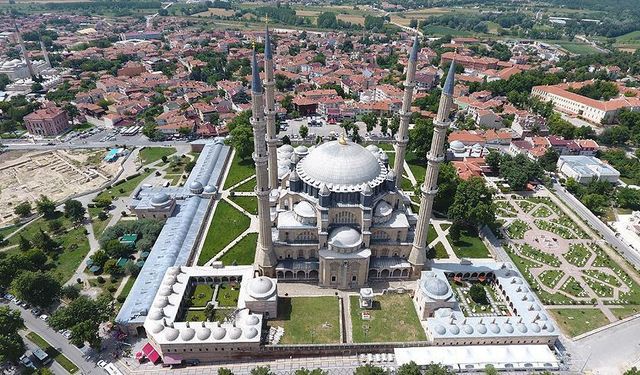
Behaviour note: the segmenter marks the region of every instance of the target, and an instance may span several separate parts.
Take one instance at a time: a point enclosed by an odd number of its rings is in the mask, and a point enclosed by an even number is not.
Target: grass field
[[[255,169],[253,161],[251,159],[241,160],[236,153],[233,158],[229,172],[226,178],[224,185],[224,189],[227,189],[236,184],[242,181],[255,174]]]
[[[225,307],[233,307],[237,306],[239,295],[240,290],[236,288],[232,288],[229,284],[220,284],[216,298],[217,303],[218,301],[218,306]]]
[[[206,307],[207,303],[211,301],[213,297],[213,289],[210,285],[204,284],[198,284],[193,290],[190,297],[191,305],[195,307]]]
[[[253,196],[230,196],[229,199],[244,209],[248,212],[256,216],[258,212],[258,205],[257,198]]]
[[[474,236],[465,231],[462,231],[459,241],[453,241],[448,234],[447,238],[457,256],[461,258],[489,258],[490,254],[486,246],[478,236]]]
[[[51,358],[57,362],[67,371],[72,374],[78,372],[79,368],[65,356],[53,347],[45,340],[35,332],[30,332],[25,336],[31,341],[47,353]]]
[[[269,326],[280,326],[284,328],[284,335],[281,341],[282,344],[336,343],[340,341],[339,307],[337,298],[333,297],[298,297],[294,298],[280,297],[278,300],[278,318],[269,322]]]
[[[449,258],[449,255],[446,250],[442,242],[437,242],[434,248],[435,248],[435,258],[438,259],[444,259]]]
[[[256,180],[255,175],[254,177],[242,184],[236,187],[233,191],[242,192],[252,192],[255,190],[256,184]]]
[[[126,298],[130,292],[135,282],[136,278],[134,277],[129,277],[125,285],[118,296],[120,298]]]
[[[104,220],[100,220],[97,215],[104,209],[97,207],[91,207],[87,209],[90,217],[93,229],[93,231],[96,237],[100,236],[106,227],[110,220],[112,215],[107,213],[108,217]]]
[[[600,327],[609,323],[609,321],[602,312],[601,310],[592,308],[585,307],[580,309],[552,309],[548,310],[560,326],[562,330],[570,336],[574,337]]]
[[[198,265],[203,265],[212,258],[226,246],[230,243],[249,227],[250,219],[242,213],[223,200],[218,202],[211,225],[207,232],[202,250],[198,261]]]
[[[155,172],[155,169],[151,169],[145,173],[144,171],[139,175],[123,182],[113,186],[109,189],[105,190],[99,194],[98,194],[97,198],[108,197],[114,198],[123,197],[127,197],[132,194],[134,190],[138,187],[142,181],[152,173]]]
[[[254,263],[255,253],[258,235],[257,233],[249,233],[224,254],[220,259],[224,265],[250,265]]]
[[[162,159],[163,156],[168,156],[176,153],[176,149],[171,147],[145,147],[144,149],[140,150],[139,155],[141,162],[145,165],[152,163],[158,160]]]
[[[359,296],[350,296],[350,303],[353,340],[357,343],[364,342],[393,342],[420,341],[426,339],[424,331],[421,326],[412,301],[410,295],[396,294],[389,294],[375,297],[373,309],[369,310],[365,310],[359,307]],[[363,320],[361,314],[364,310],[370,312],[370,320]]]

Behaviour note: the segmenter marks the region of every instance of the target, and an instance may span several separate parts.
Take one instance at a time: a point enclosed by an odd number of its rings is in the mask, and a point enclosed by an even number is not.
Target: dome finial
[[[346,134],[344,129],[343,132],[340,136],[338,142],[342,145],[347,145]]]

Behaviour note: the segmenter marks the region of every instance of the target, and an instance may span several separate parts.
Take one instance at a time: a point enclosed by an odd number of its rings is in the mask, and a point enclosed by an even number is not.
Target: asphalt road
[[[617,250],[636,267],[640,267],[640,255],[631,248],[622,242],[619,238],[615,236],[615,232],[599,219],[576,198],[565,190],[559,183],[555,183],[554,186],[556,195],[569,207],[575,212],[595,230],[600,233],[606,242]]]
[[[9,305],[12,309],[20,311],[22,317],[24,321],[24,325],[31,331],[35,332],[48,342],[53,347],[63,354],[77,366],[83,374],[105,374],[104,370],[100,368],[93,362],[89,361],[83,357],[83,353],[76,347],[70,343],[66,338],[47,325],[47,323],[35,316],[29,311],[10,302]]]

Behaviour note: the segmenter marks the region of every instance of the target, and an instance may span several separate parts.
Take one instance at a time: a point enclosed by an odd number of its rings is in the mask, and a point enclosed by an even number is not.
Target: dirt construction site
[[[96,189],[107,183],[118,171],[121,162],[110,163],[103,161],[104,151],[88,150],[52,150],[39,152],[10,151],[0,154],[0,226],[5,226],[12,223],[15,219],[14,206],[24,201],[35,202],[42,194],[55,201],[60,202],[72,196]]]

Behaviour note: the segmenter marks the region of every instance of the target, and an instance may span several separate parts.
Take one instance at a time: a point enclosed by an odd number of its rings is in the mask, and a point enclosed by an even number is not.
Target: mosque
[[[255,50],[252,63],[252,124],[254,135],[254,159],[256,167],[256,193],[258,200],[259,238],[256,253],[255,264],[261,274],[285,281],[317,282],[320,286],[342,289],[360,288],[375,280],[418,279],[426,261],[426,239],[433,200],[437,190],[436,184],[439,165],[444,159],[444,139],[449,123],[455,69],[450,69],[444,88],[436,121],[431,152],[427,155],[428,167],[425,183],[422,188],[420,213],[413,212],[409,198],[399,188],[407,143],[419,43],[416,35],[407,66],[399,129],[396,136],[394,169],[390,167],[387,154],[374,145],[364,147],[343,137],[311,147],[284,145],[277,147],[274,101],[274,69],[271,43],[268,31],[265,38],[264,68],[266,77],[263,87]]]

